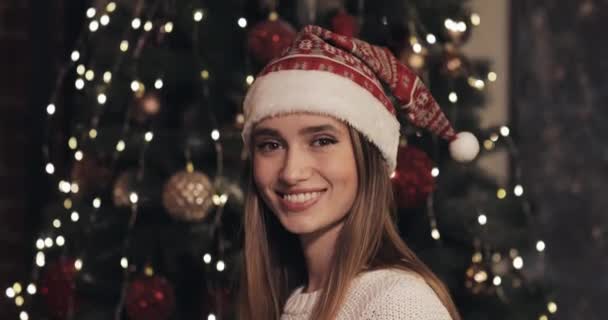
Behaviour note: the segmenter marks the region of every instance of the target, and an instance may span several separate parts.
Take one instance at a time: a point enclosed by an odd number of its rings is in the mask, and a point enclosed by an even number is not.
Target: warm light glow
[[[76,89],[81,90],[84,88],[85,83],[83,79],[79,78],[78,77],[75,81],[75,85]]]
[[[154,136],[152,132],[146,132],[145,137],[145,141],[148,142],[152,141],[153,137]]]
[[[485,140],[483,144],[484,144],[484,148],[487,150],[492,150],[494,147],[494,142],[488,139],[489,140]]]
[[[74,156],[77,161],[81,161],[83,159],[83,155],[82,151],[79,150],[75,152]]]
[[[218,130],[216,129],[214,129],[211,134],[212,139],[215,141],[219,140],[220,136],[220,134]]]
[[[71,210],[72,204],[72,200],[68,198],[66,200],[65,198],[63,205],[64,203],[64,208],[69,210],[70,208]]]
[[[242,17],[238,19],[238,23],[239,27],[244,28],[247,26],[247,20],[243,17]]]
[[[481,225],[485,225],[487,222],[487,216],[484,214],[480,214],[478,217],[478,223]]]
[[[208,70],[202,70],[201,72],[201,76],[204,80],[208,79],[210,75]]]
[[[431,230],[431,235],[433,239],[437,240],[440,239],[440,234],[438,230],[439,229],[433,228],[432,232]]]
[[[481,252],[475,252],[472,257],[472,262],[477,263],[481,262],[483,258],[483,256]]]
[[[45,242],[45,247],[50,248],[54,245],[53,239],[49,237],[47,237],[46,239],[45,237],[44,244]]]
[[[119,140],[117,143],[116,148],[117,151],[121,152],[125,150],[126,145],[124,141],[123,140]]]
[[[198,9],[194,11],[193,16],[194,21],[199,22],[203,19],[204,15],[204,14],[203,10],[199,9]]]
[[[500,129],[500,133],[505,137],[509,136],[510,132],[510,131],[509,127],[505,126],[502,126]]]
[[[52,104],[47,105],[46,111],[48,115],[53,115],[55,113],[56,109],[55,105],[51,103]]]
[[[126,40],[122,40],[120,44],[120,49],[122,52],[126,52],[128,50],[129,46],[129,42]]]
[[[21,311],[19,315],[20,320],[29,320],[29,316],[27,312],[25,311]]]
[[[164,26],[164,28],[163,28],[165,32],[169,33],[173,31],[173,23],[171,22],[167,22]]]
[[[154,269],[150,266],[146,266],[144,270],[144,274],[147,276],[153,276],[154,274]]]
[[[21,296],[17,296],[15,299],[15,304],[18,306],[22,306],[24,303],[24,298]]]
[[[471,17],[471,23],[475,26],[481,25],[480,24],[480,18],[479,14],[475,13],[472,13],[470,19]]]
[[[544,242],[545,241],[539,240],[536,244],[536,250],[539,252],[543,252],[545,250],[546,246]]]
[[[122,257],[120,263],[121,267],[124,269],[126,269],[128,266],[128,259],[126,257]]]
[[[475,273],[474,277],[473,277],[476,282],[481,283],[486,281],[488,277],[488,275],[486,271],[482,270],[476,273]]]
[[[79,64],[76,69],[77,74],[82,75],[84,75],[86,71],[86,69],[84,65],[80,64]]]
[[[250,85],[254,82],[254,78],[255,79],[253,75],[248,75],[246,78],[246,82],[249,86]]]
[[[203,260],[206,264],[209,264],[211,262],[212,258],[210,254],[209,253],[206,253],[205,255],[204,253]]]
[[[539,320],[548,320],[548,317],[547,316],[543,314],[543,316],[542,314],[539,318]]]
[[[97,102],[102,105],[106,103],[107,99],[107,97],[104,93],[100,93],[97,97]]]
[[[101,204],[101,199],[97,197],[93,201],[93,207],[97,209],[98,208],[100,208]]]
[[[109,16],[106,14],[105,14],[100,17],[100,21],[101,25],[105,26],[109,24],[110,20]]]
[[[70,149],[74,150],[76,149],[78,145],[76,137],[70,137],[70,139],[68,141],[68,145]]]
[[[216,265],[216,269],[221,272],[225,270],[226,265],[225,264],[222,260],[219,260]]]
[[[436,178],[437,177],[438,177],[440,172],[439,168],[435,167],[431,170],[431,172],[432,176]]]
[[[55,241],[57,245],[58,246],[60,247],[64,245],[65,243],[65,238],[62,236],[60,235],[56,237]]]
[[[79,213],[75,211],[73,211],[70,216],[70,217],[73,222],[77,222],[79,219]]]
[[[216,316],[212,313],[208,315],[207,320],[216,320]]]
[[[89,130],[89,136],[91,139],[95,139],[96,138],[98,134],[97,130],[93,128],[94,129]]]
[[[74,264],[75,269],[79,271],[82,269],[83,265],[83,263],[81,259],[76,259],[75,263]]]
[[[37,291],[37,289],[35,285],[36,284],[30,283],[27,287],[27,291],[30,295],[34,295]]]
[[[519,197],[519,196],[523,195],[523,190],[524,192],[523,186],[519,185],[516,185],[514,188],[514,194]]]
[[[132,28],[135,29],[139,29],[141,26],[141,20],[138,18],[134,18],[131,23]]]
[[[16,294],[20,294],[22,291],[22,287],[20,283],[19,282],[15,282],[12,287],[15,293]]]
[[[109,83],[111,81],[112,77],[112,75],[110,71],[106,71],[105,73],[104,71],[103,79],[105,83]]]
[[[556,303],[551,301],[551,302],[548,303],[547,308],[549,312],[553,314],[556,313],[557,309],[557,305]]]
[[[85,75],[85,79],[89,81],[92,81],[94,78],[94,72],[93,70],[89,70],[87,71],[86,71]]]
[[[497,79],[497,74],[494,72],[489,72],[487,76],[487,79],[491,82],[495,82]]]
[[[456,103],[458,100],[458,96],[456,92],[451,92],[449,95],[449,101],[453,103]]]
[[[42,239],[38,239],[36,242],[36,248],[40,250],[42,250],[45,246],[44,240]]]
[[[157,78],[154,84],[154,87],[157,89],[161,89],[163,86],[163,80],[159,78],[158,80]]]
[[[422,50],[422,46],[418,43],[416,43],[412,45],[412,48],[415,53],[420,53]]]
[[[62,180],[59,183],[59,190],[64,193],[69,193],[71,189],[71,184],[69,182]]]
[[[52,223],[53,227],[58,228],[62,227],[61,226],[61,221],[58,219],[54,219]]]
[[[7,297],[12,299],[13,297],[14,299],[15,293],[13,289],[13,288],[10,287],[6,289],[6,293],[5,291]]]
[[[497,191],[497,197],[498,199],[502,199],[506,198],[507,193],[505,189],[501,188],[500,187]]]
[[[45,263],[45,257],[43,252],[39,251],[36,255],[36,265],[40,267],[44,267]]]
[[[135,80],[133,82],[132,80],[130,87],[133,92],[135,92],[139,91],[141,87],[141,83],[139,81]]]
[[[73,193],[78,193],[79,191],[79,185],[76,183],[72,183],[70,186],[70,191]]]
[[[144,25],[144,30],[148,32],[148,31],[152,30],[153,26],[153,25],[151,21],[147,21]]]
[[[493,284],[496,286],[499,286],[501,284],[502,280],[500,276],[494,276],[493,280]]]
[[[275,11],[271,11],[273,12],[270,12],[268,19],[271,21],[276,21],[278,18],[278,13]]]
[[[88,8],[86,12],[86,16],[89,18],[93,18],[94,17],[96,13],[96,9],[92,7],[90,8]]]
[[[116,3],[114,2],[109,2],[106,6],[106,11],[112,13],[110,12],[114,12],[116,8]]]
[[[137,193],[133,192],[131,192],[129,196],[129,200],[132,204],[136,204],[138,201],[138,197]]]
[[[523,267],[523,258],[519,256],[518,256],[513,259],[513,266],[514,268],[519,270],[520,269]]]
[[[89,24],[89,30],[92,32],[94,32],[98,30],[99,28],[99,22],[96,20],[92,20]]]
[[[76,61],[80,58],[80,54],[77,50],[73,50],[75,51],[72,51],[71,56],[70,56],[72,60],[73,61],[75,62]]]
[[[436,36],[434,34],[428,33],[426,37],[426,41],[430,44],[435,44],[436,42]]]
[[[47,163],[45,167],[45,171],[49,174],[53,174],[55,172],[55,168],[53,164],[51,163]]]

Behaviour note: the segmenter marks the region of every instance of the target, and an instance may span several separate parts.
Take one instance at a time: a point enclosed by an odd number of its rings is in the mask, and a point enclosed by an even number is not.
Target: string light
[[[54,219],[52,223],[53,225],[53,227],[57,228],[57,229],[61,227],[61,221],[58,219]]]
[[[62,247],[65,243],[65,238],[61,235],[60,235],[56,237],[55,241],[57,245],[57,246]]]
[[[89,30],[92,32],[96,32],[99,28],[99,22],[96,20],[92,20],[89,24]]]
[[[71,199],[67,198],[66,200],[65,198],[63,205],[64,203],[64,208],[69,210],[69,208],[70,210],[72,206],[72,202]]]
[[[146,132],[145,137],[145,141],[148,142],[152,141],[153,137],[154,136],[152,132]]]
[[[546,315],[542,314],[539,318],[539,320],[548,320],[548,317]]]
[[[45,243],[45,247],[50,248],[52,247],[54,243],[52,239],[50,237],[46,237],[48,238],[45,238],[44,243]]]
[[[497,142],[499,137],[496,133],[492,133],[490,136],[490,140],[493,142]]]
[[[500,132],[502,136],[507,137],[508,137],[510,133],[510,129],[506,126],[502,126],[500,129]]]
[[[27,312],[25,311],[21,311],[19,315],[20,319],[21,320],[29,320],[29,316]]]
[[[71,60],[75,62],[79,60],[80,56],[80,54],[77,50],[73,50],[75,51],[72,51],[71,56],[70,54]]]
[[[96,138],[98,134],[97,130],[93,128],[93,130],[92,128],[89,132],[89,136],[91,139],[95,139]]]
[[[106,103],[107,99],[107,97],[104,93],[100,93],[97,97],[97,102],[102,105]]]
[[[15,304],[18,306],[22,306],[24,302],[24,298],[21,296],[17,296],[15,299]]]
[[[105,26],[109,24],[110,20],[110,17],[106,14],[105,14],[100,17],[100,21],[101,25]]]
[[[69,182],[62,180],[59,183],[59,190],[64,193],[69,193],[71,190],[71,184]]]
[[[544,242],[545,241],[540,240],[538,242],[537,240],[536,246],[536,250],[539,252],[543,252],[545,250],[546,246]]]
[[[132,28],[135,29],[139,29],[141,25],[141,20],[138,18],[134,18],[131,23]]]
[[[491,82],[495,82],[497,79],[497,74],[494,72],[489,72],[487,76],[487,79]]]
[[[239,27],[244,28],[246,28],[247,24],[247,20],[243,17],[241,17],[240,19],[239,17],[237,24],[238,22]]]
[[[117,142],[116,149],[119,153],[120,152],[124,151],[126,146],[124,141],[122,140],[120,140]]]
[[[154,84],[154,87],[157,89],[161,89],[163,86],[163,80],[159,78],[158,80],[157,78]]]
[[[203,19],[204,15],[204,14],[203,10],[199,9],[198,9],[194,11],[193,16],[194,21],[199,22]]]
[[[219,140],[220,136],[220,134],[218,130],[216,129],[214,129],[211,134],[211,138],[215,141]]]
[[[513,259],[513,266],[514,268],[519,270],[520,269],[523,267],[523,258],[519,256],[518,256]]]
[[[476,282],[481,283],[486,281],[488,277],[488,275],[486,271],[482,270],[475,273],[474,277],[473,277]]]
[[[128,259],[126,257],[122,257],[120,263],[121,267],[124,269],[126,269],[128,266]]]
[[[430,44],[435,44],[436,42],[436,36],[433,34],[430,33],[426,35],[426,41]]]
[[[483,90],[485,87],[485,83],[483,80],[474,78],[475,77],[469,77],[468,80],[469,85],[479,90]]]
[[[254,82],[255,79],[253,75],[248,75],[246,78],[246,82],[249,86],[250,85]]]
[[[36,284],[30,283],[27,287],[27,291],[30,295],[34,295],[37,291],[37,289],[35,285]]]
[[[101,199],[97,197],[93,201],[93,207],[97,209],[100,208],[101,204]]]
[[[83,265],[83,261],[80,259],[76,259],[74,263],[74,266],[76,270],[80,271],[82,269]]]
[[[144,25],[144,30],[147,32],[151,31],[153,27],[153,25],[151,21],[147,21]]]
[[[211,313],[211,314],[208,315],[207,320],[216,320],[216,316],[215,315]]]
[[[70,191],[73,193],[78,193],[79,191],[79,185],[77,183],[73,183],[72,182]],[[80,159],[82,159],[81,157]]]
[[[480,24],[480,15],[476,13],[472,13],[470,17],[471,21],[471,23],[475,26],[479,26]]]
[[[478,223],[481,225],[485,225],[487,222],[487,216],[484,214],[480,214],[478,217]]]
[[[36,242],[36,248],[40,250],[41,250],[45,247],[45,243],[43,239],[38,239]]]
[[[107,83],[111,82],[112,76],[112,75],[110,71],[106,71],[105,73],[104,71],[103,80],[106,84]]]
[[[77,74],[82,75],[85,73],[86,69],[84,65],[83,64],[79,64],[76,69]]]
[[[128,50],[129,46],[129,42],[126,40],[122,40],[119,47],[122,52],[126,52]]]
[[[467,29],[466,23],[462,21],[455,21],[449,18],[444,21],[444,26],[449,30],[455,32],[465,32]]]
[[[150,266],[146,266],[144,270],[144,274],[147,276],[153,276],[154,274],[154,269]]]
[[[394,171],[390,174],[389,178],[390,176],[390,179],[394,179],[396,176],[396,171]]]
[[[74,156],[77,161],[81,161],[83,159],[83,155],[82,151],[79,150],[75,152]]]
[[[22,290],[22,287],[20,283],[19,282],[15,282],[12,287],[15,293],[16,294],[20,294]]]
[[[416,43],[412,45],[412,48],[415,53],[420,53],[422,50],[422,45],[421,47],[420,43]]]
[[[431,174],[432,176],[436,178],[437,177],[438,177],[440,172],[439,168],[435,167],[433,169],[432,167]]]
[[[47,105],[46,111],[48,115],[53,115],[55,113],[56,109],[55,105],[52,103]]]
[[[165,23],[164,28],[163,26],[163,30],[167,33],[171,33],[173,31],[173,27],[174,27],[173,23],[169,21],[170,22]]]
[[[68,146],[71,150],[75,150],[76,149],[78,145],[77,140],[75,137],[70,137],[70,139],[68,141]]]
[[[109,2],[106,6],[106,11],[112,13],[110,12],[114,12],[116,8],[116,3],[114,2]]]
[[[95,80],[94,79],[94,72],[93,70],[89,70],[87,71],[86,71],[85,75],[85,79],[89,81]]]
[[[139,91],[141,87],[141,83],[139,81],[135,80],[133,82],[132,80],[130,87],[133,92],[135,92]]]
[[[475,263],[480,263],[482,261],[483,257],[482,253],[480,252],[475,252],[472,257],[472,262]]]
[[[81,90],[83,89],[85,84],[83,79],[79,78],[77,78],[75,82],[75,85],[76,89]]]
[[[505,189],[503,188],[499,188],[497,191],[497,198],[502,200],[502,199],[506,198],[507,193]]]
[[[524,189],[523,191],[523,186],[519,185],[516,185],[514,188],[514,192],[515,196],[520,197],[522,194],[523,196]]]
[[[484,148],[487,150],[492,150],[494,147],[494,142],[489,139],[484,141]]]
[[[138,197],[137,193],[133,192],[131,192],[129,196],[129,200],[132,204],[136,204],[138,201]]]
[[[431,235],[433,239],[438,240],[440,239],[440,234],[438,230],[439,229],[433,228],[431,232]]]
[[[212,258],[210,254],[209,253],[206,253],[205,255],[204,253],[203,260],[206,264],[209,264],[211,262]]]
[[[449,96],[448,97],[450,102],[455,103],[458,101],[458,96],[456,92],[450,92]]]
[[[221,272],[225,270],[225,263],[221,260],[219,260],[216,265],[216,269]]]
[[[7,297],[12,299],[13,298],[15,297],[15,293],[12,287],[8,287],[10,288],[7,288],[5,293]]]
[[[208,70],[202,70],[201,73],[201,78],[205,80],[207,80],[208,79],[210,75]]]
[[[70,216],[70,217],[73,222],[77,222],[79,219],[79,213],[77,211],[73,211]]]
[[[44,267],[45,263],[45,257],[43,252],[41,251],[39,251],[36,255],[35,261],[36,259],[36,265],[39,267]]]
[[[551,301],[547,304],[547,308],[549,312],[553,314],[557,312],[557,304],[555,302]]]
[[[87,9],[86,14],[88,18],[92,18],[94,17],[96,13],[96,9],[92,7]]]
[[[51,175],[55,172],[55,168],[53,164],[51,163],[47,163],[45,167],[45,171],[49,174]]]
[[[496,286],[499,286],[502,282],[502,280],[500,276],[494,276],[493,280],[493,284]]]

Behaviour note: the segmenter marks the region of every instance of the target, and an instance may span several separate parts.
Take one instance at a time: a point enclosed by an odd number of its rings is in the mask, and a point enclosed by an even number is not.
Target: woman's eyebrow
[[[256,138],[258,136],[280,136],[280,134],[277,130],[269,128],[267,128],[261,127],[263,128],[257,128],[253,131],[252,136],[252,138]]]
[[[329,131],[334,133],[335,134],[340,134],[340,130],[337,129],[337,128],[330,124],[322,124],[324,125],[312,126],[303,128],[298,131],[299,135],[311,134],[325,131]]]

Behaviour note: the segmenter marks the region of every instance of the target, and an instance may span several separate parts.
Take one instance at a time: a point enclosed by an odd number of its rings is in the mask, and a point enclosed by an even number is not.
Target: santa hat
[[[461,162],[472,161],[479,151],[479,145],[475,136],[467,132],[456,133],[433,97],[415,73],[399,62],[387,48],[372,45],[361,40],[340,35],[317,26],[308,25],[299,32],[293,44],[279,57],[269,63],[260,73],[250,88],[244,100],[244,113],[245,121],[242,134],[243,140],[247,148],[253,125],[267,117],[288,113],[305,112],[332,116],[349,124],[379,148],[391,171],[395,170],[400,133],[400,125],[397,119],[397,113],[405,113],[410,122],[417,127],[424,128],[450,142],[449,148],[452,158]],[[394,107],[383,87],[383,83],[399,104]]]

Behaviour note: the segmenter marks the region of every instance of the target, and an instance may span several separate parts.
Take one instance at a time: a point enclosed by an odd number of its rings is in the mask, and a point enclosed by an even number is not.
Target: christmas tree
[[[47,141],[43,147],[51,201],[44,208],[30,277],[6,289],[7,297],[15,300],[21,319],[233,319],[239,276],[242,228],[241,219],[248,160],[241,143],[242,99],[262,67],[290,44],[299,28],[311,22],[348,36],[356,36],[377,45],[386,46],[425,81],[456,128],[473,132],[483,144],[482,155],[505,149],[511,154],[512,179],[504,186],[473,163],[464,165],[451,160],[444,142],[404,122],[397,170],[393,174],[400,229],[406,241],[449,286],[464,319],[548,319],[558,308],[542,277],[544,244],[534,233],[534,205],[524,196],[521,171],[517,162],[517,150],[507,126],[480,129],[477,111],[484,106],[485,89],[497,78],[489,62],[469,59],[461,50],[481,20],[464,1],[268,1],[138,1],[97,2],[86,10],[81,31],[45,107]]]

